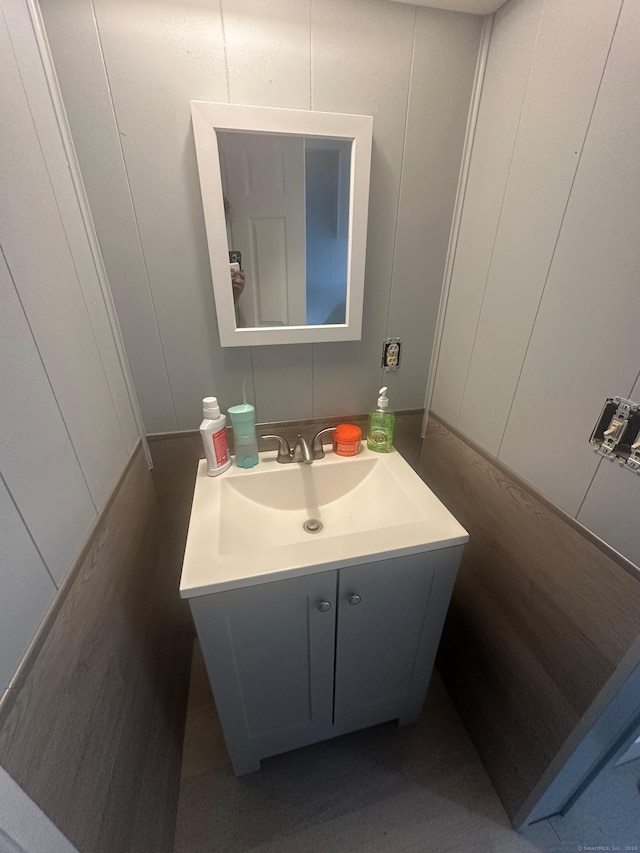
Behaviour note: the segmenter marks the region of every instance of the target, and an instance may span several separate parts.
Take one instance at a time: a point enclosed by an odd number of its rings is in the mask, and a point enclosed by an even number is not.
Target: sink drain
[[[323,526],[322,522],[318,519],[312,518],[304,522],[303,525],[304,530],[310,533],[316,533],[322,530]]]

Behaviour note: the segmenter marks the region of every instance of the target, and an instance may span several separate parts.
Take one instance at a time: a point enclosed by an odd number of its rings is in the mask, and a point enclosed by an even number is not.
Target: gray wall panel
[[[640,216],[640,167],[636,143],[640,135],[640,108],[636,83],[640,75],[640,54],[637,49],[637,34],[640,27],[640,4],[625,2],[613,42],[535,325],[499,458],[568,512],[576,515],[598,463],[587,440],[605,397],[632,389],[640,363],[640,302],[637,297],[637,272],[640,259],[637,239]],[[554,441],[539,440],[552,423]],[[635,509],[621,505],[619,511],[636,516]]]
[[[458,424],[458,428],[494,455],[498,453],[535,318],[550,267],[570,191],[575,176],[621,3],[610,2],[598,10],[585,8],[584,0],[564,0],[545,6],[530,70],[502,207]]]
[[[477,48],[483,19],[475,16],[459,15],[428,9],[417,9],[414,44],[393,264],[392,283],[387,328],[388,336],[402,336],[405,342],[401,371],[386,376],[396,409],[416,407],[417,390],[425,385],[425,366],[429,366],[442,286],[455,194],[452,190],[457,185],[465,134],[467,115],[475,69]]]
[[[177,425],[154,307],[138,232],[136,217],[126,180],[126,172],[116,120],[109,97],[108,84],[90,0],[41,0],[40,4],[51,42],[68,44],[69,33],[74,32],[74,49],[65,51],[66,63],[57,65],[57,72],[65,96],[67,112],[73,122],[75,148],[82,167],[84,182],[89,198],[100,197],[100,203],[92,206],[92,215],[98,231],[110,285],[118,311],[120,325],[127,342],[127,353],[141,406],[159,430],[174,431]]]
[[[227,83],[221,15],[217,4],[196,9],[189,2],[114,2],[97,0],[94,6],[125,162],[127,175],[161,339],[178,429],[196,428],[202,416],[201,398],[214,393],[227,407],[237,401],[243,378],[251,376],[250,350],[234,350],[230,356],[222,354],[217,338],[215,313],[190,114],[190,99],[227,101]],[[153,383],[153,373],[166,367],[150,359],[145,366]],[[163,428],[144,413],[147,432],[156,432]],[[53,44],[54,57],[59,65],[65,55]],[[144,326],[133,330],[134,338],[145,334]],[[102,143],[94,137],[91,145],[99,151]],[[91,206],[100,205],[100,197],[91,197]]]
[[[51,109],[50,102],[44,103],[38,89],[30,78],[35,72],[31,63],[37,50],[30,27],[19,10],[7,18],[13,28],[0,31],[3,47],[0,53],[2,80],[2,111],[12,119],[1,123],[0,143],[3,153],[0,163],[0,183],[3,188],[0,217],[3,250],[30,326],[95,504],[101,506],[114,487],[128,457],[126,445],[80,283],[80,270],[70,249],[63,214],[65,200],[56,196],[44,150],[66,168],[66,160],[58,142],[38,134],[33,115]],[[10,3],[7,11],[17,10],[16,4]],[[27,66],[25,72],[20,73],[19,64]]]
[[[96,514],[96,510],[50,384],[47,374],[4,260],[0,256],[0,293],[3,301],[0,316],[0,341],[2,345],[2,367],[0,371],[0,435],[0,471],[36,544],[57,583],[62,579]]]
[[[495,16],[448,303],[432,409],[564,509],[635,561],[639,560],[639,541],[633,531],[636,484],[624,471],[604,471],[587,440],[606,396],[629,394],[640,364],[639,325],[637,223],[640,219],[640,170],[634,144],[640,133],[640,114],[635,90],[639,72],[636,36],[640,23],[639,5],[623,0],[541,0],[540,4],[510,0]]]
[[[332,415],[338,412],[362,412],[374,407],[378,389],[382,383],[380,368],[381,345],[386,334],[393,272],[394,242],[398,211],[405,128],[408,104],[415,11],[407,6],[382,2],[330,0],[326,3],[314,5],[312,24],[312,86],[313,108],[319,110],[373,115],[373,138],[362,336],[362,341],[314,345],[314,416]],[[396,405],[390,390],[391,406]]]
[[[1,631],[0,654],[0,696],[8,685],[38,626],[56,590],[55,586],[4,483],[0,479],[0,582],[2,589],[0,600],[0,621]]]
[[[496,15],[492,31],[462,213],[435,381],[432,408],[452,425],[457,425],[486,286],[503,199],[506,190],[513,151],[542,9],[543,0],[511,0]]]
[[[2,540],[3,610],[8,609],[0,622],[0,648],[3,652],[2,683],[7,683],[35,632],[47,606],[81,548],[100,508],[107,502],[138,439],[134,408],[128,392],[128,379],[120,359],[118,331],[111,326],[109,293],[100,277],[100,261],[90,220],[83,217],[83,188],[74,182],[63,114],[56,111],[56,86],[53,74],[48,74],[46,44],[37,42],[37,15],[32,19],[29,5],[21,0],[2,0],[0,11],[0,63],[1,87],[0,164],[0,304],[0,469],[3,485]]]
[[[120,313],[135,305],[137,321],[122,317],[148,432],[162,431],[173,417],[178,428],[196,428],[203,394],[215,393],[225,408],[238,401],[244,377],[254,389],[260,421],[350,413],[370,409],[381,381],[380,350],[386,332],[406,338],[405,372],[391,378],[397,389],[397,407],[422,407],[443,262],[457,180],[456,151],[461,149],[479,37],[479,19],[369,0],[331,0],[330,4],[279,0],[267,10],[256,0],[223,0],[220,6],[196,7],[188,2],[96,0],[97,36],[88,24],[88,0],[66,0],[62,5],[44,0],[43,9],[83,170],[93,172],[101,158],[114,165],[107,212],[101,210],[96,220],[109,272],[117,269],[117,219],[129,221],[134,210],[147,276],[140,269],[126,281],[129,293],[116,296]],[[364,113],[374,115],[374,154],[363,341],[352,344],[222,350],[218,340],[189,112],[189,99]],[[421,154],[433,181],[434,207],[428,208],[412,183],[413,164]],[[106,188],[104,180],[89,175],[87,185],[92,206],[99,210]],[[443,45],[457,42],[458,60],[451,74],[443,66]],[[397,223],[410,223],[416,237],[396,245]],[[113,135],[115,115],[125,166],[119,165]],[[71,32],[80,45],[72,57],[67,49]],[[112,116],[105,91],[107,79],[113,101]],[[407,161],[404,192],[400,193],[404,157]],[[148,388],[160,389],[152,406]],[[105,68],[101,68],[97,37],[104,54]],[[77,24],[72,10],[77,7],[82,12]],[[408,92],[411,73],[414,77],[413,96]],[[87,78],[76,88],[77,73]],[[288,382],[280,382],[284,365]],[[169,396],[162,390],[168,376]],[[89,104],[89,90],[98,93]]]

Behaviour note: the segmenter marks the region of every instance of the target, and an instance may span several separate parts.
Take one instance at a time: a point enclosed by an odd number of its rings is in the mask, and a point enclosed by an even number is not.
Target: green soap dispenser
[[[370,450],[387,453],[392,451],[393,434],[395,418],[394,413],[388,409],[389,400],[386,395],[387,387],[382,387],[379,392],[377,409],[370,413],[369,418],[367,441],[367,446]]]

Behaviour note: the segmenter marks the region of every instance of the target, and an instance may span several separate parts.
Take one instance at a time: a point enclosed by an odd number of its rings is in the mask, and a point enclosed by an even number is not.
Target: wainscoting
[[[203,454],[198,433],[150,437],[155,469],[151,475],[138,449],[54,604],[37,639],[0,707],[0,764],[82,853],[170,853],[174,833],[193,630],[186,607],[177,594],[197,459]],[[421,474],[470,533],[439,653],[438,667],[509,815],[512,820],[635,638],[640,601],[639,572],[582,532],[578,526],[433,417],[420,454],[420,411],[398,414],[396,446]],[[324,421],[263,426],[288,435],[313,433]]]
[[[66,579],[0,710],[0,763],[81,853],[168,853],[172,848],[179,788],[181,755],[191,654],[191,637],[184,607],[177,594],[180,564],[166,536],[152,477],[139,446],[99,520],[88,543]]]
[[[501,466],[493,462],[444,423],[431,415],[421,453],[419,473],[470,533],[446,623],[438,658],[438,668],[512,821],[551,762],[638,635],[640,604],[640,573]]]

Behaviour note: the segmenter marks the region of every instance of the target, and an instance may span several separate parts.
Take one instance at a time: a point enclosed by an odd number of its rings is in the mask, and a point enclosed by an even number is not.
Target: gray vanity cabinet
[[[262,758],[394,718],[405,724],[417,718],[422,708],[444,620],[462,550],[460,546],[193,597],[190,602],[225,737],[236,776],[258,769]]]
[[[459,546],[342,569],[339,573],[334,711],[336,724],[345,732],[397,718],[401,724],[415,721],[421,712],[463,547]]]
[[[235,774],[240,775],[259,769],[262,758],[330,737],[333,717],[333,684],[337,571],[322,573],[250,586],[192,598],[190,603],[218,712]],[[322,601],[332,605],[328,611],[317,609]]]

